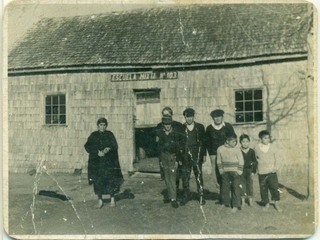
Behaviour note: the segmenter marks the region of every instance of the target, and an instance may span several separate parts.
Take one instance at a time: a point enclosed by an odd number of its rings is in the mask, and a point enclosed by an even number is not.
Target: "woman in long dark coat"
[[[107,119],[101,118],[97,120],[98,131],[93,132],[88,138],[84,146],[86,150],[89,154],[88,169],[88,175],[89,185],[93,184],[95,194],[98,196],[98,206],[100,209],[103,205],[102,194],[110,194],[111,198],[110,206],[115,207],[115,202],[114,195],[119,192],[121,184],[123,183],[123,178],[119,162],[118,153],[118,147],[117,142],[112,132],[107,130],[106,129],[108,125]]]

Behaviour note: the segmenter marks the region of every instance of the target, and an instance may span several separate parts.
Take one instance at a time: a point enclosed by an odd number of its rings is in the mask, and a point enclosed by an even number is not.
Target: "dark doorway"
[[[134,123],[134,142],[136,155],[135,158],[134,166],[135,171],[144,172],[159,172],[159,162],[157,154],[157,147],[156,142],[155,129],[157,125],[161,120],[160,99],[160,89],[135,89],[134,92],[136,100],[135,102]]]
[[[147,128],[136,128],[135,131],[136,152],[138,155],[139,160],[141,159],[153,157],[157,157],[157,148],[155,138],[156,140],[155,131],[155,127],[151,127]]]
[[[142,172],[159,172],[159,166],[157,150],[157,146],[155,132],[155,127],[147,127],[143,128],[136,128],[135,130],[136,160],[134,164],[134,167],[137,171]]]

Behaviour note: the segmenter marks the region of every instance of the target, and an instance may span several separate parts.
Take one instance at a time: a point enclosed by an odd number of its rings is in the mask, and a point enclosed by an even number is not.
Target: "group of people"
[[[182,112],[186,122],[182,124],[172,119],[173,113],[171,107],[165,107],[162,111],[162,121],[157,125],[156,132],[156,140],[158,147],[161,176],[165,181],[168,193],[164,200],[165,203],[171,203],[172,207],[176,208],[180,206],[177,199],[177,190],[179,187],[179,180],[182,179],[183,192],[183,196],[180,201],[180,205],[185,205],[190,199],[190,190],[189,185],[191,173],[193,171],[196,181],[199,203],[205,205],[202,166],[206,159],[206,153],[208,152],[211,161],[211,165],[214,166],[217,180],[220,190],[220,203],[227,207],[231,207],[233,213],[245,206],[246,200],[251,207],[253,203],[253,186],[252,175],[258,171],[261,199],[265,209],[270,208],[269,197],[269,190],[276,210],[282,211],[278,203],[280,199],[278,185],[277,172],[278,168],[277,163],[279,159],[277,152],[271,145],[270,133],[264,130],[259,133],[260,143],[254,149],[250,147],[250,137],[246,134],[242,134],[239,139],[240,147],[237,148],[238,138],[231,124],[224,121],[224,111],[220,109],[213,110],[210,114],[212,118],[212,123],[205,129],[204,125],[195,121],[195,110],[189,107]]]
[[[182,112],[186,122],[182,123],[172,120],[173,112],[170,107],[165,107],[162,111],[162,120],[155,129],[155,133],[159,159],[161,178],[166,182],[167,194],[163,202],[170,203],[175,208],[185,205],[190,199],[190,177],[193,170],[196,181],[199,204],[205,205],[202,165],[206,160],[207,151],[210,157],[211,164],[215,169],[216,176],[220,191],[220,203],[227,207],[231,207],[233,213],[242,208],[247,200],[249,205],[253,205],[253,186],[252,175],[258,171],[261,199],[265,209],[270,208],[269,197],[269,190],[276,210],[282,211],[279,205],[280,196],[278,188],[277,169],[278,155],[271,143],[271,137],[269,132],[264,130],[259,133],[260,142],[254,149],[250,147],[250,137],[244,134],[239,137],[240,147],[237,146],[238,138],[231,124],[223,120],[224,111],[220,109],[213,110],[210,114],[213,121],[205,130],[204,125],[195,121],[195,109],[187,108]],[[112,132],[107,130],[108,121],[104,118],[100,118],[97,122],[98,130],[93,132],[89,137],[84,147],[89,154],[88,169],[88,176],[89,184],[93,184],[95,194],[98,196],[98,208],[102,207],[104,203],[102,198],[102,194],[110,194],[111,198],[110,206],[115,207],[114,195],[118,193],[123,180],[119,162],[117,142]],[[182,179],[183,195],[178,204],[177,197],[177,190]]]

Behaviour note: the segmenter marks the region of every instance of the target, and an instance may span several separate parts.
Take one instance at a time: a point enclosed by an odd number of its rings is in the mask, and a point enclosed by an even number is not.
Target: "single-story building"
[[[306,94],[304,77],[307,63],[307,35],[311,18],[307,10],[308,4],[219,4],[160,6],[151,8],[84,16],[43,19],[37,23],[9,53],[8,62],[9,166],[10,172],[26,172],[42,164],[52,172],[71,172],[76,168],[86,169],[87,155],[83,146],[90,133],[96,129],[96,122],[99,117],[106,117],[109,122],[108,129],[114,133],[118,141],[120,160],[123,172],[134,171],[133,164],[142,148],[144,154],[155,157],[152,130],[161,120],[161,109],[169,105],[173,110],[175,120],[183,122],[182,112],[187,106],[196,109],[196,120],[206,126],[211,123],[210,112],[217,107],[225,110],[225,120],[233,125],[238,134],[248,133],[255,142],[259,131],[267,128],[271,130],[275,142],[283,151],[282,169],[293,169],[306,172],[307,156]],[[206,161],[205,170],[210,171],[210,161]]]

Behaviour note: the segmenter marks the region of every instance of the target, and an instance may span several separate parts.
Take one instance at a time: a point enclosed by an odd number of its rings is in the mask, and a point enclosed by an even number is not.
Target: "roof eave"
[[[168,70],[185,70],[192,69],[215,68],[232,67],[247,65],[259,64],[266,62],[290,61],[303,60],[307,59],[307,52],[302,52],[304,53],[299,53],[283,55],[271,56],[261,56],[252,58],[228,60],[211,62],[185,63],[157,64],[144,64],[138,65],[122,64],[124,65],[106,64],[97,65],[93,64],[88,65],[82,64],[83,65],[63,66],[58,66],[27,68],[8,68],[8,76],[31,75],[47,74],[68,73],[75,73],[98,72],[122,72],[145,71],[149,71],[165,69]]]

